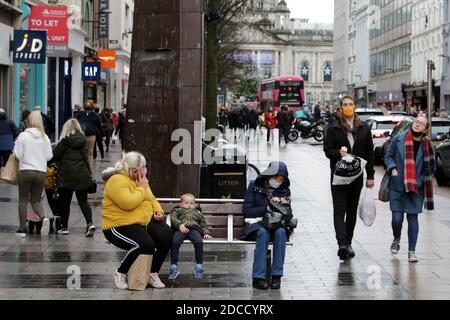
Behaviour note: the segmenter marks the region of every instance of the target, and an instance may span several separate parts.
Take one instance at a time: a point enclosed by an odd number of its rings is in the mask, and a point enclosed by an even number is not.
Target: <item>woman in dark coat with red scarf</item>
[[[403,221],[405,212],[407,214],[408,226],[408,237],[409,241],[408,258],[410,262],[417,262],[418,258],[415,254],[416,245],[419,231],[418,216],[422,211],[424,204],[426,209],[430,210],[434,209],[432,181],[435,168],[434,150],[430,140],[425,136],[429,126],[428,120],[424,117],[418,117],[414,122],[410,131],[398,135],[393,138],[385,158],[386,170],[390,173],[391,177],[389,187],[389,196],[390,208],[392,212],[392,225],[394,237],[391,247],[391,253],[397,254],[400,248],[400,240]]]

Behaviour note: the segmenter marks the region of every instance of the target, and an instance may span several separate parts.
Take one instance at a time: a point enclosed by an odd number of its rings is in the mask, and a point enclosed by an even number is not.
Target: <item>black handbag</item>
[[[80,153],[86,165],[91,176],[91,183],[88,189],[87,190],[88,194],[95,194],[97,191],[97,184],[95,179],[92,179],[92,174],[89,163],[85,157],[83,155],[81,151],[80,152]]]
[[[262,223],[265,228],[272,232],[276,230],[281,227],[296,228],[297,226],[297,220],[293,219],[292,208],[290,204],[283,204],[273,201],[269,201],[267,211],[263,218]]]
[[[91,184],[88,190],[87,189],[88,194],[95,194],[97,191],[97,185],[96,180],[92,179]]]
[[[387,170],[385,174],[383,177],[380,185],[378,197],[380,201],[385,202],[389,202],[389,192],[390,176]]]

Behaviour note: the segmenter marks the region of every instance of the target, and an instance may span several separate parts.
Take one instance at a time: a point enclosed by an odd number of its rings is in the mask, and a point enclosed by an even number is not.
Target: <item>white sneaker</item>
[[[117,270],[116,272],[115,270],[114,277],[115,284],[118,289],[124,290],[128,289],[128,286],[126,276],[128,275],[121,273],[120,274]]]
[[[43,218],[42,222],[41,235],[42,236],[47,236],[49,235],[50,227],[50,222],[49,218]]]
[[[150,273],[149,282],[149,283],[153,288],[157,288],[159,289],[167,287],[165,285],[160,279],[158,275],[158,273]]]
[[[417,256],[416,256],[414,251],[409,251],[408,254],[408,258],[409,262],[418,262],[418,260]]]

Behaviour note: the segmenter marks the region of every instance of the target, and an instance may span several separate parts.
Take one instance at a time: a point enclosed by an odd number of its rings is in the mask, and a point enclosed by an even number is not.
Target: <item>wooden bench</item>
[[[247,241],[239,240],[243,233],[244,224],[243,205],[243,199],[196,199],[196,203],[200,205],[207,225],[213,237],[213,240],[204,240],[204,244],[250,245],[255,245],[256,241]],[[170,225],[170,213],[174,207],[179,206],[180,200],[178,199],[166,198],[159,198],[158,200],[167,216],[166,224]],[[266,259],[267,261],[267,278],[270,278],[271,266],[271,250],[268,250]],[[292,246],[293,242],[287,242],[287,245]],[[184,243],[190,243],[190,240],[184,240]],[[273,245],[272,241],[269,245]]]

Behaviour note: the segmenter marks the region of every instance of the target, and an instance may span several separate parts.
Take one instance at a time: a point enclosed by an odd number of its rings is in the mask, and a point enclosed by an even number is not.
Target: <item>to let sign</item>
[[[82,81],[100,81],[101,77],[101,68],[100,63],[96,62],[83,62],[82,65]]]
[[[47,52],[49,56],[65,56],[68,52],[69,31],[68,30],[68,14],[66,6],[32,6],[29,21],[29,29],[34,30],[42,30],[47,31]]]
[[[109,0],[99,0],[98,5],[99,18],[98,25],[98,38],[108,38],[109,36],[109,18],[108,13],[104,12],[109,9]]]
[[[46,64],[46,47],[47,35],[45,31],[16,30],[14,31],[13,52],[13,62],[16,63],[42,64]]]

